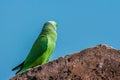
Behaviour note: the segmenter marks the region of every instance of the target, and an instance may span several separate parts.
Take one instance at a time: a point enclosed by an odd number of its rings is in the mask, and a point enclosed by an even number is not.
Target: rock
[[[40,65],[36,67],[32,68],[21,74],[19,74],[9,80],[120,80],[120,51],[112,48],[106,45],[101,44],[101,45],[83,50],[81,52],[77,52],[73,54],[65,56],[65,58],[61,57],[56,60],[49,62],[43,65]]]

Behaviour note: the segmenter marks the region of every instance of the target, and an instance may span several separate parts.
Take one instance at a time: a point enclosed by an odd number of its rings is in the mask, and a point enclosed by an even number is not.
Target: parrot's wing
[[[32,63],[38,58],[47,50],[47,46],[48,40],[47,36],[39,36],[37,40],[35,42],[29,54],[25,60],[26,61],[22,61],[24,62],[12,69],[12,71],[13,71],[23,67],[23,65],[27,65],[26,64],[28,65]],[[18,73],[20,71],[19,69]]]
[[[48,40],[47,35],[41,35],[43,36],[39,36],[38,38],[35,42],[29,54],[25,60],[24,64],[27,65],[32,64],[30,63],[34,63],[34,61],[43,55],[43,54],[47,49]]]

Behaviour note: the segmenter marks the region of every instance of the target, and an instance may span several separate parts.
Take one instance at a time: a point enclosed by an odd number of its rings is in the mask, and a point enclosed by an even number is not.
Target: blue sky
[[[120,48],[120,30],[120,4],[119,6],[120,1],[118,0],[58,0],[7,0],[0,0],[0,52],[0,64],[1,62],[0,69],[0,80],[7,80],[11,77],[14,76],[15,72],[12,72],[11,69],[23,61],[29,52],[30,48],[31,48],[33,43],[36,39],[40,32],[42,27],[45,22],[50,20],[54,20],[59,23],[58,24],[58,31],[57,29],[58,34],[58,38],[56,48],[51,60],[56,59],[61,56],[66,56],[64,55],[70,54],[74,52],[77,52],[84,49],[89,47],[99,45],[97,44],[103,43],[118,49]]]

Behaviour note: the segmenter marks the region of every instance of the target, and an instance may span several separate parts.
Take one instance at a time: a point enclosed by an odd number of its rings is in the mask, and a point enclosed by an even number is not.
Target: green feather
[[[50,21],[46,23],[45,24],[42,30],[42,31],[34,43],[28,55],[23,63],[12,69],[14,70],[20,68],[17,73],[18,74],[23,72],[30,68],[32,68],[38,65],[40,65],[46,63],[48,60],[49,62],[49,59],[53,52],[54,51],[57,37],[56,29],[57,27],[57,23],[53,21]]]

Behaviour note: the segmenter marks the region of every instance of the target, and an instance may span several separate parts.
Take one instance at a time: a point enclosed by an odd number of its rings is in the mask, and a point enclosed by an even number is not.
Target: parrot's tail
[[[20,74],[18,73],[22,70],[21,69],[17,71],[16,74]]]
[[[22,67],[24,63],[23,61],[21,64],[12,69],[12,71],[16,70]]]

